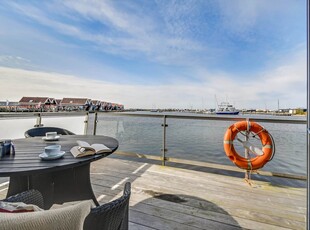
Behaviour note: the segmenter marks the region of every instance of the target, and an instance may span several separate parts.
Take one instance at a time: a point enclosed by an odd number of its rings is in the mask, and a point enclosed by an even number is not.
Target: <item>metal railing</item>
[[[157,157],[153,155],[124,152],[119,153],[126,156],[133,156],[141,158],[146,158],[154,160],[160,160],[162,165],[166,165],[167,161],[171,162],[180,163],[191,164],[199,166],[211,167],[216,168],[223,168],[215,164],[204,162],[200,162],[188,160],[184,160],[167,157],[167,135],[168,119],[185,119],[194,120],[217,121],[233,121],[233,122],[246,120],[258,122],[271,123],[294,124],[306,124],[306,120],[296,119],[289,119],[286,117],[280,117],[274,118],[268,117],[253,117],[225,116],[219,116],[209,115],[205,116],[185,115],[159,114],[148,114],[126,113],[100,113],[100,117],[109,116],[116,117],[120,116],[135,117],[143,117],[158,118],[162,120],[162,138],[161,157]],[[264,175],[282,177],[298,179],[305,180],[306,176],[281,173],[260,171],[260,175]],[[98,120],[98,116],[96,113],[94,116],[95,118],[94,123],[93,134],[96,135],[97,126],[99,121]],[[245,171],[235,167],[226,166],[224,167],[230,170],[239,172],[243,172]]]
[[[31,113],[0,113],[0,119],[15,118],[36,117],[36,122],[35,127],[43,126],[42,119],[49,117],[58,117],[85,116],[84,125],[84,134],[90,134],[95,135],[97,134],[98,120],[98,113],[100,116],[118,117],[122,116],[131,117],[146,117],[162,119],[162,136],[161,155],[160,157],[152,155],[126,152],[122,152],[118,151],[118,154],[125,156],[133,156],[141,158],[144,158],[161,161],[161,165],[166,165],[167,161],[178,163],[192,164],[194,165],[208,167],[219,168],[218,164],[180,159],[170,158],[166,156],[167,152],[167,135],[168,119],[186,119],[195,120],[218,121],[233,121],[233,122],[246,120],[258,122],[271,123],[301,124],[305,124],[307,123],[306,119],[287,119],[286,117],[280,118],[269,118],[257,117],[253,118],[249,117],[231,116],[220,116],[208,115],[202,116],[188,115],[158,114],[141,114],[135,113],[113,112],[97,112],[93,113],[83,112],[57,112]],[[261,176],[262,175],[274,176],[306,180],[306,176],[280,173],[266,172],[260,171]],[[225,168],[229,170],[240,172],[245,171],[238,168],[230,166],[222,166],[220,168]]]

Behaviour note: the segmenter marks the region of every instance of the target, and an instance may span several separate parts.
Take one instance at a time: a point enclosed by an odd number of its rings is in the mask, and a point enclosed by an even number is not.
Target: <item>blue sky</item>
[[[306,0],[282,0],[203,0],[189,1],[172,0],[84,1],[62,1],[0,1],[0,79],[1,83],[0,100],[19,100],[22,96],[81,97],[110,101],[124,104],[126,108],[150,108],[155,106],[159,108],[215,108],[215,95],[219,102],[227,99],[238,108],[261,108],[276,109],[279,99],[281,107],[306,107]]]

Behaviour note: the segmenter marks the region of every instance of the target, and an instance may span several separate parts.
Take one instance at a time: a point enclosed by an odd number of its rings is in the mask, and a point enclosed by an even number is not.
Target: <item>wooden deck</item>
[[[132,194],[130,202],[130,230],[169,229],[214,229],[218,230],[229,229],[306,229],[306,189],[281,186],[273,186],[266,182],[256,181],[253,188],[246,184],[242,178],[233,177],[216,174],[149,164],[127,160],[108,158],[92,163],[91,176],[93,189],[100,203],[105,203],[120,196],[125,182],[130,181],[132,185]],[[5,183],[0,189],[0,199],[5,195]]]

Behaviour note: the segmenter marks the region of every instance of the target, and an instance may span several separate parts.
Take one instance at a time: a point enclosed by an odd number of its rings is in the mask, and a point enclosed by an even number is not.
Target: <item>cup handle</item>
[[[15,146],[13,142],[11,142],[11,151],[12,155],[15,155]]]

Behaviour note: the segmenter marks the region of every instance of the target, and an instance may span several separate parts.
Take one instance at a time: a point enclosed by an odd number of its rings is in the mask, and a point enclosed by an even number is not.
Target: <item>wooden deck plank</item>
[[[222,229],[224,225],[229,228],[240,228],[240,227],[248,229],[253,229],[253,225],[257,229],[283,229],[278,226],[258,222],[254,225],[254,222],[251,220],[230,215],[224,210],[222,210],[218,207],[217,207],[212,204],[208,204],[209,207],[214,207],[212,208],[195,207],[191,206],[186,203],[182,204],[173,203],[156,199],[152,199],[148,198],[140,201],[139,203],[143,204],[147,204],[156,207],[161,210],[166,209],[176,213],[178,215],[186,215],[191,217],[197,223],[203,224],[208,227],[213,226],[218,229]],[[193,217],[197,217],[205,220],[196,221]],[[135,195],[133,199],[137,199],[137,195]],[[213,223],[212,225],[204,223],[208,223],[209,222]]]
[[[175,182],[173,178],[167,179],[160,181],[156,180],[154,176],[150,176],[144,179],[154,181],[150,187],[161,188],[162,184],[168,184],[163,188],[165,193],[176,193],[176,191],[182,194],[189,195],[194,193],[197,197],[214,201],[220,200],[220,203],[232,203],[241,207],[253,209],[264,209],[269,210],[271,205],[286,211],[296,213],[303,212],[303,209],[306,208],[305,204],[300,201],[294,203],[288,199],[282,198],[282,199],[265,196],[254,195],[250,193],[242,193],[233,189],[225,187],[216,187],[209,184],[208,185],[200,184],[196,186],[190,181],[186,181],[186,186],[184,186],[184,182]],[[143,187],[144,180],[140,182]],[[265,205],[268,200],[269,205]],[[138,179],[143,179],[143,176]],[[197,184],[200,182],[196,182]],[[217,191],[221,191],[220,193]],[[298,207],[298,209],[295,208]]]
[[[292,217],[288,216],[288,212],[284,212],[280,209],[276,216],[273,210],[270,211],[270,206],[268,206],[266,211],[265,209],[262,215],[262,209],[255,210],[247,209],[243,209],[239,207],[234,203],[230,206],[226,204],[225,207],[226,211],[230,213],[236,217],[246,218],[250,219],[255,220],[259,217],[260,221],[272,221],[276,224],[279,220],[284,221],[280,218],[284,218],[286,223],[295,226],[299,226],[303,224],[304,218],[301,214],[291,214]],[[183,195],[178,197],[187,199],[186,204],[187,208],[192,207],[200,208],[201,209],[210,211],[221,212],[215,208],[215,210],[212,210],[212,205],[210,205],[210,202],[205,205],[203,205],[201,200],[198,204],[195,199],[192,200]],[[132,183],[136,189],[134,191],[135,195],[143,193],[145,194],[146,189],[141,189],[141,185],[139,185],[136,181]],[[102,188],[102,191],[106,194],[113,193],[109,189],[109,185],[108,185],[105,180],[104,184],[108,187]],[[152,187],[154,190],[150,190],[150,186],[148,184],[148,190],[151,191],[160,191],[160,188],[156,187]],[[148,197],[153,197],[149,194],[147,194]],[[98,183],[94,182],[93,186]],[[168,192],[171,193],[171,191]],[[117,191],[120,192],[122,191]],[[178,204],[173,204],[176,205]]]
[[[145,226],[131,222],[129,222],[129,229],[136,230],[153,230],[156,228],[153,228]]]
[[[126,181],[132,182],[132,195],[130,201],[130,222],[129,226],[131,230],[172,229],[287,229],[305,229],[306,213],[306,188],[276,186],[264,181],[255,181],[255,187],[249,186],[240,178],[171,167],[164,167],[141,162],[109,158],[105,158],[91,164],[91,182],[95,194],[101,204],[108,202],[121,196]],[[6,195],[6,185],[2,185],[0,193],[0,199]]]
[[[304,197],[306,195],[304,191],[298,195],[294,194],[294,195],[287,194],[287,189],[282,189],[282,191],[271,191],[265,187],[259,187],[253,188],[247,185],[241,180],[235,183],[238,187],[229,186],[225,183],[220,183],[214,180],[198,179],[192,178],[188,181],[187,185],[194,189],[198,190],[204,188],[209,191],[222,189],[223,196],[232,196],[237,198],[241,196],[242,200],[248,197],[253,199],[253,195],[255,195],[255,201],[260,202],[265,202],[267,198],[272,200],[273,202],[282,204],[285,200],[286,205],[289,204],[299,205],[305,208]],[[141,175],[140,178],[144,177],[148,177],[150,179],[154,179],[154,183],[160,178],[160,183],[166,182],[167,183],[171,183],[175,186],[179,186],[186,178],[182,178],[178,180],[173,176],[172,180],[170,175],[162,177],[153,173],[145,172],[144,175]],[[130,175],[126,174],[126,178],[133,180],[135,178]],[[112,174],[105,174],[105,176],[112,175],[117,172],[109,172]],[[100,176],[94,174],[93,177],[99,179]],[[103,179],[105,178],[102,175],[101,177]]]
[[[239,179],[238,183],[239,187],[244,186],[246,190],[242,193],[236,189],[227,189],[232,187],[225,184],[221,186],[218,186],[218,183],[213,186],[211,186],[214,180],[206,181],[201,179],[197,181],[191,178],[186,183],[191,185],[191,191],[197,189],[196,195],[202,192],[205,193],[202,188],[203,188],[216,196],[220,195],[223,196],[223,199],[230,199],[238,201],[241,203],[245,203],[244,200],[248,197],[246,206],[259,206],[260,203],[265,203],[267,198],[269,202],[279,206],[282,210],[289,209],[291,207],[286,205],[290,204],[294,204],[294,208],[293,212],[301,212],[303,213],[306,207],[306,203],[304,199],[306,195],[305,191],[298,196],[286,196],[286,191],[289,190],[285,188],[281,188],[281,190],[276,192],[264,191],[259,194],[263,188],[252,188],[247,185],[241,180]],[[157,181],[156,177],[148,175],[150,172],[146,172],[140,177],[146,177],[146,174],[155,184],[158,180],[160,178],[160,184],[163,182],[169,183],[172,187],[174,189],[182,186],[182,181],[185,179],[173,181],[177,177],[173,174],[173,179],[166,179],[170,176],[161,177],[157,176]],[[283,194],[276,196],[268,196],[271,194],[277,194],[275,193]],[[127,172],[126,177],[132,179]],[[221,190],[221,194],[216,194],[218,190]],[[113,174],[117,172],[108,171]],[[98,178],[94,174],[93,177]],[[258,194],[254,193],[258,190]],[[255,199],[253,199],[253,195],[255,195]],[[200,195],[204,197],[204,194]],[[259,208],[264,208],[263,206]],[[266,208],[269,210],[269,207]],[[184,187],[181,188],[184,189]]]
[[[172,209],[178,212],[183,212],[188,215],[192,215],[206,218],[212,220],[221,222],[231,224],[228,220],[234,218],[238,223],[242,223],[242,227],[249,228],[255,221],[258,224],[256,229],[267,229],[264,222],[268,223],[273,223],[273,225],[284,226],[282,227],[291,226],[290,229],[301,229],[304,225],[304,216],[298,220],[288,220],[290,219],[285,220],[285,217],[281,218],[273,215],[268,215],[257,212],[252,212],[245,210],[237,210],[233,208],[229,209],[222,209],[216,205],[206,201],[198,201],[200,202],[191,201],[188,197],[186,203],[184,204],[171,203],[167,202],[157,199],[151,199],[151,196],[144,196],[142,199],[137,191],[134,191],[133,197],[131,198],[133,203],[145,203],[150,204],[159,208],[163,208]],[[109,201],[108,195],[105,202]],[[107,190],[106,193],[110,193],[112,192]],[[111,199],[116,197],[110,196],[110,200]],[[230,216],[229,213],[233,213]],[[269,230],[272,227],[268,227]],[[238,212],[240,214],[238,217]]]
[[[166,167],[156,165],[152,165],[152,169],[150,164],[146,164],[146,167],[151,169],[148,169],[148,173],[151,173],[153,170],[156,174],[160,173],[164,175],[173,175],[176,177],[186,178],[191,180],[196,179],[203,181],[201,176],[201,172],[194,171],[190,170],[186,170],[178,168],[174,168],[165,166]],[[246,189],[249,193],[248,185],[238,178],[226,176],[220,176],[216,174],[204,173],[203,179],[215,182],[217,182],[222,184],[225,183],[225,187],[229,187],[233,186],[237,189]],[[106,167],[104,168],[109,169],[107,173],[116,171],[120,173],[124,173],[128,175],[128,170],[134,170],[135,167],[132,166],[139,162],[132,163],[131,169],[128,169],[128,161],[124,164],[117,164],[121,169],[113,166],[115,165],[113,163],[112,167],[105,163],[104,160],[97,163],[96,164],[95,170],[100,170],[101,167]],[[275,195],[283,193],[275,193],[272,191],[283,191],[283,187],[271,186],[269,182],[255,181],[255,187],[259,187],[266,188],[263,194],[268,193],[271,189],[271,193]],[[298,195],[302,194],[303,195],[305,191],[304,189],[290,187],[286,194],[291,198],[294,194]],[[240,186],[240,181],[242,181],[242,186]],[[260,191],[255,191],[256,195]]]
[[[147,171],[141,173],[139,177],[133,176],[127,171],[128,163],[125,163],[122,169],[117,168],[117,172],[111,167],[106,175],[110,182],[105,181],[105,183],[113,183],[114,177],[122,177],[126,176],[130,180],[134,180],[133,184],[135,188],[143,190],[146,187],[151,190],[159,191],[165,193],[184,193],[189,194],[194,193],[196,196],[203,197],[205,192],[201,192],[201,189],[208,189],[213,191],[210,197],[223,203],[216,203],[224,206],[226,211],[233,213],[234,217],[253,221],[251,226],[255,226],[254,222],[258,219],[269,224],[268,229],[272,226],[276,228],[286,227],[290,229],[305,229],[305,218],[306,204],[305,200],[306,194],[305,189],[299,188],[277,187],[274,189],[266,182],[255,182],[260,185],[256,188],[252,188],[245,184],[241,178],[232,178],[225,176],[195,172],[188,170],[157,166],[147,167]],[[256,198],[254,203],[255,207],[254,211],[246,205],[239,207],[243,200],[245,196],[251,197],[255,194]],[[229,202],[232,198],[226,196],[237,193],[235,192],[242,192],[241,200],[237,200],[233,202]],[[196,186],[196,190],[184,189],[184,186],[180,188],[184,184],[184,180],[186,185]],[[209,187],[203,188],[206,175],[211,182],[206,183]],[[250,228],[251,222],[245,225],[245,221],[242,222],[243,228]],[[262,222],[255,222],[263,229],[267,229]],[[255,204],[257,200],[266,203],[262,206]],[[101,177],[93,176],[94,180],[101,179]],[[100,172],[100,167],[96,168],[96,172]],[[222,191],[225,186],[227,191]],[[213,194],[218,192],[219,190],[221,194]],[[276,211],[269,207],[275,207]],[[237,181],[238,187],[234,186]],[[131,165],[129,170],[133,170]],[[174,179],[168,179],[170,176]],[[271,196],[266,199],[267,195]],[[180,174],[185,173],[186,176]],[[199,192],[198,188],[201,187]],[[210,189],[210,183],[212,185]],[[108,177],[109,174],[111,178]]]
[[[187,199],[186,205],[183,205],[183,210],[186,210],[185,215],[197,216],[192,214],[195,213],[199,213],[199,218],[204,216],[209,219],[223,223],[232,224],[226,221],[230,218],[231,219],[236,219],[239,224],[244,228],[251,228],[251,226],[256,226],[255,229],[280,229],[281,225],[283,227],[290,226],[291,229],[302,229],[304,225],[304,217],[301,215],[298,216],[296,215],[291,219],[287,217],[287,212],[283,213],[282,217],[275,216],[273,210],[268,213],[262,213],[258,211],[254,211],[237,208],[235,203],[232,204],[232,207],[228,208],[225,206],[226,211],[222,210],[219,206],[211,203],[205,200],[200,199],[197,203],[197,197],[191,198],[185,197],[186,201]],[[145,203],[149,204],[149,201],[152,196],[148,194],[145,196],[144,190],[139,187],[142,185],[137,186],[137,182],[135,180],[133,183],[133,195],[131,200],[137,203],[143,204]],[[109,190],[109,186],[112,187],[114,177],[110,178],[111,181],[104,180],[99,180],[94,182],[93,185],[103,183],[104,190],[103,188],[105,194],[110,194],[114,192]],[[163,210],[168,207],[168,209],[172,207],[177,213],[181,212],[176,210],[179,204],[172,204],[168,202],[166,206],[162,207],[162,206],[156,207]],[[137,200],[137,196],[141,196],[141,194],[144,194],[144,199]],[[157,199],[157,202],[152,202],[152,206],[157,206],[153,203],[161,203],[163,202]],[[155,191],[163,191],[157,188],[156,187]],[[121,193],[120,189],[117,193]],[[188,211],[188,210],[192,210],[192,213]],[[196,223],[198,221],[193,221]],[[149,185],[146,186],[149,188]]]

